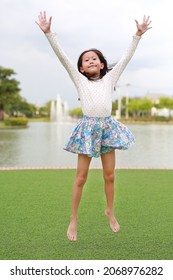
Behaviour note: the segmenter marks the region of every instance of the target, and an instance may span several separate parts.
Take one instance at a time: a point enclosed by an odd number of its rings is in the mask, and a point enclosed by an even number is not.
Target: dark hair
[[[77,65],[79,72],[88,78],[89,78],[86,74],[81,72],[80,69],[80,68],[82,65],[82,59],[84,54],[91,51],[95,52],[98,56],[102,64],[103,62],[104,66],[103,69],[100,70],[100,74],[101,78],[109,71],[107,62],[101,51],[100,51],[96,49],[92,48],[92,49],[85,50],[85,51],[80,54],[82,55],[80,55],[78,60]]]

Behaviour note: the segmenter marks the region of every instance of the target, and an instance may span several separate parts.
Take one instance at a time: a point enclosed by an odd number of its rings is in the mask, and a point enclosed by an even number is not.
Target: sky
[[[118,85],[122,96],[126,94],[127,84],[129,84],[128,88],[129,96],[143,96],[147,93],[158,93],[173,97],[173,45],[172,32],[173,28],[171,0],[118,0],[88,0],[86,1],[78,0],[1,0],[0,19],[0,66],[13,69],[16,73],[15,78],[20,82],[21,94],[27,101],[38,106],[44,106],[49,100],[56,99],[59,94],[63,103],[67,102],[70,109],[80,106],[77,96],[76,90],[66,71],[61,64],[51,48],[44,34],[39,28],[35,22],[38,18],[39,12],[45,10],[48,16],[52,16],[52,32],[56,32],[58,42],[75,66],[79,56],[82,51],[89,48],[96,48],[102,51],[107,60],[110,64],[118,61],[126,50],[136,29],[135,19],[142,23],[143,15],[150,15],[152,22],[152,28],[143,35],[136,51],[132,59],[120,78]],[[116,91],[113,100],[117,98]]]

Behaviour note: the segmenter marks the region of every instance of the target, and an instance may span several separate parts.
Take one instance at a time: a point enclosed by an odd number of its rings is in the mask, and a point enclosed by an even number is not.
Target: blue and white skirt
[[[64,149],[67,151],[78,154],[85,154],[91,157],[99,157],[101,154],[109,152],[114,149],[125,150],[129,148],[135,141],[134,137],[131,131],[126,126],[110,117],[89,117],[85,115],[78,122],[75,127],[72,133],[66,143]]]

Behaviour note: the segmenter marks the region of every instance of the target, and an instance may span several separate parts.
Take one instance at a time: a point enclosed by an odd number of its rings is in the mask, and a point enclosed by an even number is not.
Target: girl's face
[[[96,78],[100,76],[100,70],[104,68],[104,63],[101,63],[101,62],[97,54],[93,51],[89,51],[84,54],[82,58],[82,66],[80,67],[80,71],[81,73],[85,73],[87,77],[89,77]]]

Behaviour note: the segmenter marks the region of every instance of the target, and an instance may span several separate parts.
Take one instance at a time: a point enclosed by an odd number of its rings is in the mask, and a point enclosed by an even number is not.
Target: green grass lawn
[[[15,260],[71,260],[75,259],[82,260],[90,260],[94,259],[101,260],[132,260],[165,259],[173,259],[173,171],[169,170],[116,170],[116,189],[115,210],[117,218],[121,226],[121,231],[115,235],[109,228],[108,221],[104,215],[105,201],[102,174],[102,170],[90,170],[88,180],[85,187],[79,211],[79,215],[78,238],[77,242],[70,242],[66,237],[66,232],[71,212],[71,196],[72,186],[75,174],[75,170],[17,170],[13,171],[0,171],[0,260]]]

